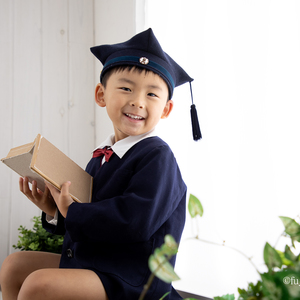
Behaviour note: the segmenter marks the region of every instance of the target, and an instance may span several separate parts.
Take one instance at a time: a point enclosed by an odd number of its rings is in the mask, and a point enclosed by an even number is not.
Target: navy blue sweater
[[[148,259],[154,249],[163,245],[165,234],[171,234],[179,243],[185,222],[186,196],[186,187],[182,179],[177,163],[171,150],[167,144],[158,137],[151,137],[143,140],[134,145],[121,159],[114,153],[110,161],[99,168],[101,158],[92,158],[87,166],[86,171],[94,177],[92,203],[72,203],[65,219],[59,214],[58,226],[54,226],[47,223],[43,213],[43,225],[49,231],[59,234],[65,234],[62,257],[60,267],[65,268],[83,268],[95,271],[102,281],[110,300],[125,299],[137,299],[149,277]],[[146,299],[159,299],[164,293],[171,291],[170,296],[164,299],[182,299],[172,287],[156,278]],[[170,262],[175,265],[175,256]],[[114,289],[119,289],[118,294]]]

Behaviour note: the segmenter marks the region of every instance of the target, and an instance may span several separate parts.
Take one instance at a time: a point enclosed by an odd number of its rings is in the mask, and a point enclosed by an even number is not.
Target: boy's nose
[[[137,107],[141,109],[144,108],[144,105],[142,100],[138,97],[136,98],[131,100],[130,102],[130,106],[135,107]]]
[[[129,104],[133,107],[137,107],[142,109],[143,108],[145,107],[141,104],[133,103]]]

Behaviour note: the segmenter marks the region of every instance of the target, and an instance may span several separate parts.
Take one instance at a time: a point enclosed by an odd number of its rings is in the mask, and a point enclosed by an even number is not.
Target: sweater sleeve
[[[128,183],[123,193],[107,199],[103,199],[90,203],[73,203],[69,208],[65,222],[66,228],[74,242],[108,242],[112,243],[127,242],[141,242],[149,239],[172,215],[177,208],[181,201],[185,201],[186,187],[182,179],[176,160],[170,148],[166,145],[162,145],[155,148],[139,159],[134,169],[127,172]],[[179,206],[185,209],[184,205]]]
[[[43,211],[42,214],[42,225],[44,229],[53,234],[60,235],[64,235],[65,233],[64,218],[60,213],[58,210],[57,219],[57,225],[50,224],[46,219],[46,215]]]

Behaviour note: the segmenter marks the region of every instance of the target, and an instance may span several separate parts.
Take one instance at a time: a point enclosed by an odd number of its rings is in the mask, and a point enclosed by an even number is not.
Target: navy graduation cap
[[[191,95],[192,99],[191,112],[193,135],[194,140],[196,141],[202,138],[195,105],[193,103],[193,97],[191,83],[193,80],[168,54],[163,51],[151,28],[136,35],[126,42],[109,45],[103,45],[92,47],[91,51],[100,61],[104,65],[100,77],[100,82],[102,82],[102,78],[106,71],[114,67],[122,65],[131,65],[141,67],[150,70],[159,75],[164,79],[168,86],[169,90],[169,98],[172,98],[174,88],[189,81],[190,85]]]

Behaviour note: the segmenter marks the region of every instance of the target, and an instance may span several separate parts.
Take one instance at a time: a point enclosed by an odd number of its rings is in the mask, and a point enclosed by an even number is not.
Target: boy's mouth
[[[145,118],[141,116],[135,115],[129,113],[125,113],[126,116],[134,120],[144,120]]]

